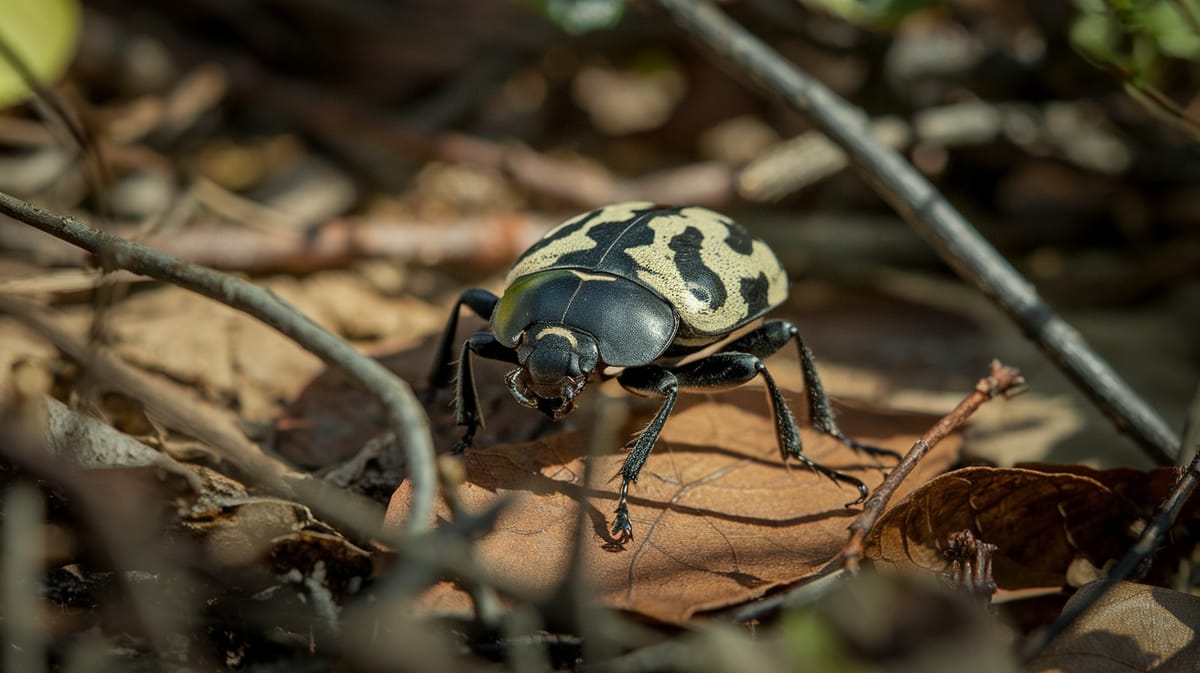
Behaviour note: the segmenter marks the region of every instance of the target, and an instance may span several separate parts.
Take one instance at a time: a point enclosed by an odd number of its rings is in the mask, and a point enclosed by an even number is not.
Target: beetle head
[[[519,368],[508,373],[506,380],[516,400],[526,407],[538,409],[556,421],[574,410],[576,396],[582,391],[598,362],[598,351],[595,339],[589,334],[560,325],[551,325],[539,323],[527,329],[517,349]]]

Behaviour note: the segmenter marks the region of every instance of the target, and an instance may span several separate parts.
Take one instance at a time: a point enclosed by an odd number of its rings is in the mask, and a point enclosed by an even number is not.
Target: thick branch
[[[255,317],[284,334],[375,396],[383,406],[393,428],[405,449],[414,491],[409,530],[420,530],[428,525],[436,492],[433,444],[427,417],[407,384],[374,360],[363,355],[266,289],[228,275],[195,265],[135,243],[108,234],[72,218],[56,215],[0,191],[0,212],[102,257],[112,266],[166,281],[216,300]]]
[[[873,139],[866,117],[819,82],[811,78],[722,13],[709,0],[657,0],[682,28],[767,90],[777,94],[844,150],[861,174],[886,198],[954,269],[997,303],[1120,429],[1131,436],[1148,455],[1160,463],[1174,463],[1181,454],[1180,439],[1154,411],[1085,342],[1080,335],[1040,298],[1031,284],[1020,275],[921,174],[895,152]]]

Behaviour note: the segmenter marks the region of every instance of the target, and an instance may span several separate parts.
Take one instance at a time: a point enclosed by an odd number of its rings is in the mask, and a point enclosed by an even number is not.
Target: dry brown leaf
[[[170,457],[157,451],[126,434],[99,420],[79,413],[47,395],[43,399],[44,429],[43,438],[46,446],[56,458],[70,461],[82,467],[91,469],[148,466],[155,466],[179,474],[187,473],[187,468]]]
[[[1200,640],[1197,636],[1197,627],[1200,623],[1200,598],[1168,589],[1120,581],[1068,630],[1050,643],[1025,669],[1032,673],[1129,673],[1139,671],[1161,673],[1190,673],[1196,671],[1200,660]],[[1089,599],[1091,594],[1102,589],[1109,582],[1094,582],[1081,589],[1067,604]]]
[[[115,335],[115,348],[126,360],[193,386],[210,398],[236,401],[241,417],[257,422],[277,417],[279,399],[293,399],[324,365],[313,355],[260,321],[213,301],[175,287],[165,287],[131,297],[113,308],[109,323]],[[424,334],[443,322],[443,314],[412,298],[388,299],[348,272],[329,272],[299,281],[284,277],[267,279],[262,283],[317,322],[351,337],[376,337],[386,332],[392,340]]]
[[[1059,586],[1067,583],[1067,572],[1073,562],[1086,561],[1096,568],[1124,552],[1133,541],[1131,529],[1138,515],[1131,502],[1095,479],[1070,473],[1049,473],[1017,468],[974,467],[957,470],[930,481],[886,512],[866,540],[866,555],[878,562],[899,565],[914,565],[940,572],[948,569],[944,552],[947,536],[963,529],[971,530],[979,539],[998,546],[994,561],[994,575],[1001,589]]]
[[[1160,467],[1148,470],[1124,468],[1097,469],[1086,465],[1045,463],[1025,463],[1016,467],[1048,473],[1069,473],[1096,480],[1135,504],[1143,514],[1150,515],[1170,493],[1181,474],[1181,467]],[[1200,518],[1200,498],[1190,497],[1183,506],[1178,517],[1178,521]]]
[[[1082,465],[1056,464],[1027,464],[1020,467],[1045,472],[1057,472],[1074,474],[1096,480],[1131,502],[1142,519],[1149,520],[1171,492],[1179,478],[1182,467],[1160,467],[1148,470],[1129,468],[1098,469]],[[1200,517],[1200,498],[1193,494],[1181,507],[1166,539],[1153,556],[1151,565],[1139,579],[1144,583],[1157,586],[1172,586],[1176,583],[1181,561],[1189,563],[1197,543],[1197,521]]]
[[[667,622],[683,622],[698,611],[714,609],[756,598],[771,589],[811,576],[840,550],[854,512],[843,507],[856,494],[795,464],[781,463],[764,393],[751,387],[711,396],[682,398],[630,495],[629,503],[636,539],[621,549],[608,532],[620,480],[613,479],[624,459],[624,453],[605,454],[595,464],[593,490],[588,494],[583,558],[600,598],[607,604]],[[578,434],[565,433],[528,443],[487,446],[469,451],[466,456],[467,480],[459,492],[467,508],[475,512],[491,506],[501,495],[516,495],[515,503],[501,515],[496,530],[479,541],[475,553],[490,570],[535,592],[548,590],[563,577],[570,553],[577,498],[581,495],[585,468]],[[934,419],[863,410],[846,410],[839,417],[846,431],[861,440],[904,452]],[[827,465],[855,474],[874,488],[883,474],[836,440],[802,429],[806,454]],[[959,441],[955,437],[936,448],[909,483],[918,484],[943,470],[956,458]],[[388,515],[393,522],[404,519],[410,493],[406,483],[394,494]],[[451,585],[439,585],[426,599],[427,605],[458,606]],[[792,408],[803,409],[802,399],[791,394]]]

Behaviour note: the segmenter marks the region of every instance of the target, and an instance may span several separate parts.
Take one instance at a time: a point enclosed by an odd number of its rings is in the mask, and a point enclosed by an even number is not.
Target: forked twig
[[[436,476],[433,445],[428,419],[409,386],[375,360],[365,356],[266,289],[240,279],[196,265],[96,229],[73,218],[55,214],[0,191],[0,212],[95,254],[103,253],[113,266],[168,282],[216,300],[252,316],[279,331],[371,393],[382,405],[397,436],[405,448],[410,478],[413,484],[413,502],[407,526],[410,531],[420,531],[428,527],[436,493]]]
[[[948,414],[942,418],[921,437],[866,501],[862,512],[849,527],[851,534],[840,555],[845,568],[852,573],[858,571],[865,538],[875,524],[898,487],[913,470],[921,459],[939,442],[958,427],[984,403],[1000,394],[1010,396],[1018,392],[1024,381],[1019,371],[993,360],[990,375],[980,380],[973,391]]]
[[[1034,289],[919,172],[895,151],[879,143],[869,131],[869,119],[815,79],[809,77],[706,0],[657,0],[679,25],[759,85],[782,98],[839,146],[880,195],[890,202],[949,265],[999,305],[1043,351],[1121,431],[1128,434],[1157,463],[1172,464],[1182,457],[1180,438],[1083,339],[1079,333],[1041,299]]]

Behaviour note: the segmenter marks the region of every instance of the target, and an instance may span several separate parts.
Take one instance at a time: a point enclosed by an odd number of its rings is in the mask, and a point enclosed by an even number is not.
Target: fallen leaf
[[[1024,463],[1016,467],[1048,473],[1068,473],[1094,479],[1127,499],[1136,506],[1143,515],[1151,515],[1159,505],[1169,494],[1180,477],[1182,467],[1160,467],[1148,470],[1129,468],[1117,468],[1099,469],[1085,465],[1048,463]],[[1192,496],[1188,499],[1180,511],[1178,521],[1200,518],[1200,498]]]
[[[1067,570],[1081,559],[1097,568],[1125,551],[1133,540],[1132,527],[1138,515],[1133,503],[1095,479],[1070,473],[1049,473],[1017,468],[970,467],[944,474],[924,485],[884,514],[866,540],[865,555],[883,564],[912,565],[943,573],[948,567],[944,551],[949,534],[968,529],[979,539],[998,546],[993,566],[996,583],[1003,589],[1060,586],[1067,583]]]
[[[1019,466],[1032,470],[1075,474],[1098,481],[1133,504],[1139,517],[1148,521],[1173,489],[1180,476],[1182,467],[1161,467],[1145,470],[1130,468],[1098,469],[1083,465],[1033,463]],[[1190,565],[1193,552],[1198,542],[1197,535],[1200,531],[1200,498],[1193,494],[1181,507],[1166,539],[1153,556],[1152,564],[1140,578],[1143,583],[1158,586],[1174,586],[1183,561]]]
[[[110,321],[116,351],[128,361],[194,387],[207,397],[224,403],[234,399],[241,418],[252,421],[265,421],[279,416],[279,401],[295,398],[324,367],[320,360],[270,327],[245,314],[177,287],[165,287],[140,293],[113,307]],[[318,274],[300,281],[283,276],[259,281],[315,321],[334,331],[350,337],[375,338],[384,333],[394,340],[422,335],[444,322],[444,315],[414,298],[387,298],[349,272]]]
[[[466,453],[466,482],[459,491],[466,509],[476,512],[492,506],[500,496],[515,496],[515,501],[501,516],[494,531],[477,542],[476,555],[491,571],[534,592],[547,592],[563,577],[569,561],[578,499],[585,495],[587,531],[583,539],[583,562],[602,602],[665,622],[682,623],[698,612],[740,603],[814,574],[840,550],[855,512],[842,506],[857,494],[794,463],[781,462],[764,392],[748,387],[716,395],[682,397],[636,484],[630,489],[629,504],[636,539],[622,548],[609,534],[623,453],[604,454],[594,463],[592,488],[584,492],[585,461],[580,451],[586,440],[576,433],[562,433],[532,442],[479,447]],[[934,418],[860,409],[846,409],[838,418],[846,431],[862,441],[904,452]],[[883,475],[872,463],[835,440],[804,427],[802,433],[806,455],[877,486]],[[937,446],[907,483],[915,485],[942,471],[955,460],[959,443],[956,436]],[[404,519],[410,494],[407,480],[394,494],[388,513],[392,524]],[[445,594],[459,591],[445,582],[425,596],[425,605],[458,606],[463,603]],[[793,393],[789,399],[794,410],[803,409],[802,399]],[[444,519],[451,515],[444,507],[437,514]]]
[[[1200,660],[1200,640],[1197,636],[1197,626],[1200,622],[1200,598],[1168,589],[1119,581],[1071,627],[1043,649],[1025,669],[1032,673],[1127,673],[1139,671],[1162,673],[1192,673]],[[1086,585],[1067,602],[1068,607],[1077,602],[1090,599],[1092,594],[1105,588],[1111,582],[1101,581]]]
[[[84,468],[92,469],[153,466],[190,478],[191,474],[187,466],[101,421],[76,412],[52,397],[46,395],[43,399],[44,429],[43,438],[46,446],[54,457],[72,462]]]

